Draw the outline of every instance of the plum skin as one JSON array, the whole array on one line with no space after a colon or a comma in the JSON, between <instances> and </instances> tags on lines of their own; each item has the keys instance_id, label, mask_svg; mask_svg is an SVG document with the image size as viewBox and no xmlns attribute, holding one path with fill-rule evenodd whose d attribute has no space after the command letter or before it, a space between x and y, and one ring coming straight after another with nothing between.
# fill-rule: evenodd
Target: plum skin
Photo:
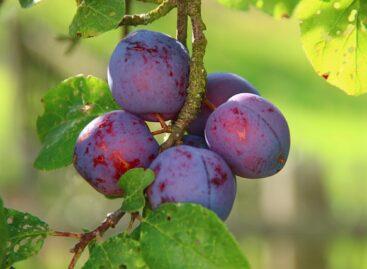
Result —
<instances>
[{"instance_id":1,"label":"plum skin","mask_svg":"<svg viewBox=\"0 0 367 269\"><path fill-rule=\"evenodd\" d=\"M153 113L160 113L165 120L175 119L183 104L186 97L189 78L189 66L190 60L187 51L181 43L167 35L161 33L145 30L139 30L132 33L119 42L110 59L108 70L108 82L113 95L118 104L125 110L135 114L139 115L144 119L150 121L157 121Z\"/></svg>"},{"instance_id":2,"label":"plum skin","mask_svg":"<svg viewBox=\"0 0 367 269\"><path fill-rule=\"evenodd\" d=\"M242 93L234 96L225 103L218 107L211 115L208 120L205 131L206 140L210 149L216 152L224 158L235 173L239 176L246 178L261 178L273 175L280 171L284 166L288 157L290 146L290 136L288 124L281 112L272 104L263 98L254 94Z\"/></svg>"},{"instance_id":3,"label":"plum skin","mask_svg":"<svg viewBox=\"0 0 367 269\"><path fill-rule=\"evenodd\" d=\"M212 73L207 76L206 97L216 108L225 102L230 98L235 95L241 93L250 93L260 95L253 85L250 84L247 80L243 78L238 75L231 73ZM206 123L208 118L213 111L204 104L201 106L201 111L195 120L190 124L188 128L188 132L195 135L204 136L204 132Z\"/></svg>"},{"instance_id":4,"label":"plum skin","mask_svg":"<svg viewBox=\"0 0 367 269\"><path fill-rule=\"evenodd\" d=\"M99 192L109 197L122 197L123 191L117 184L120 178L126 171L135 167L142 167L147 168L153 160L158 154L159 146L151 134L145 122L141 118L124 111L121 110L117 111L113 111L98 117L88 124L80 134L75 145L74 156L74 166L81 176L94 188Z\"/></svg>"},{"instance_id":5,"label":"plum skin","mask_svg":"<svg viewBox=\"0 0 367 269\"><path fill-rule=\"evenodd\" d=\"M214 211L221 219L225 220L229 215L233 205L236 193L236 182L233 174L229 167L219 155L209 150L191 147L185 145L181 145L169 149L160 154L152 163L150 167L155 173L156 177L154 182L150 186L147 191L148 198L153 209L157 208L160 204L168 202L186 202L197 203Z\"/></svg>"}]
</instances>

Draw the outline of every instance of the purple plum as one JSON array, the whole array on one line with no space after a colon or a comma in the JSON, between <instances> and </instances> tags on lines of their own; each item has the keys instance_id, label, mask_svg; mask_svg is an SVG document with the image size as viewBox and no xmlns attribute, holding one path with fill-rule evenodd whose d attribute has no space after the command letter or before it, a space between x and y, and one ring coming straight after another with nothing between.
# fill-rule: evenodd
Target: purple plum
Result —
<instances>
[{"instance_id":1,"label":"purple plum","mask_svg":"<svg viewBox=\"0 0 367 269\"><path fill-rule=\"evenodd\" d=\"M208 147L204 137L195 135L185 135L183 138L183 144L186 145L195 147L200 148L208 149Z\"/></svg>"},{"instance_id":2,"label":"purple plum","mask_svg":"<svg viewBox=\"0 0 367 269\"><path fill-rule=\"evenodd\" d=\"M158 121L154 115L156 113L160 113L165 120L175 119L183 104L186 97L189 78L189 66L190 60L187 51L181 43L167 35L157 32L145 30L140 30L130 34L119 43L115 49L111 57L108 69L108 81L113 95L118 104L125 110L142 117L143 119L151 121Z\"/></svg>"},{"instance_id":3,"label":"purple plum","mask_svg":"<svg viewBox=\"0 0 367 269\"><path fill-rule=\"evenodd\" d=\"M127 112L121 110L108 113L95 119L86 126L80 134L76 143L74 155L74 166L81 176L93 187L98 191L103 194L110 197L119 197L123 195L123 191L117 184L120 178L126 171L135 167L140 167L147 168L158 154L159 149L159 145L153 137L145 122L140 118Z\"/></svg>"},{"instance_id":4,"label":"purple plum","mask_svg":"<svg viewBox=\"0 0 367 269\"><path fill-rule=\"evenodd\" d=\"M157 208L160 204L168 202L186 202L197 203L214 211L221 219L225 220L229 215L233 205L236 193L236 183L234 175L224 160L217 154L209 150L191 147L185 145L181 145L167 150L160 154L152 163L150 167L155 173L156 178L147 191L148 197L153 209Z\"/></svg>"},{"instance_id":5,"label":"purple plum","mask_svg":"<svg viewBox=\"0 0 367 269\"><path fill-rule=\"evenodd\" d=\"M250 93L260 95L258 91L245 79L235 74L229 73L213 73L208 75L207 80L207 88L206 97L216 108L225 102L231 97L237 94L242 93ZM204 136L204 131L206 123L208 118L212 112L212 109L207 106L208 105L203 104L200 113L196 119L191 123L188 129L188 133L197 135Z\"/></svg>"},{"instance_id":6,"label":"purple plum","mask_svg":"<svg viewBox=\"0 0 367 269\"><path fill-rule=\"evenodd\" d=\"M205 131L206 140L210 149L216 152L224 158L236 175L246 178L261 178L270 176L275 174L283 168L288 157L290 146L290 135L288 125L283 115L273 104L261 97L253 94L245 93L234 95L225 103L218 107L210 116L207 123Z\"/></svg>"}]
</instances>

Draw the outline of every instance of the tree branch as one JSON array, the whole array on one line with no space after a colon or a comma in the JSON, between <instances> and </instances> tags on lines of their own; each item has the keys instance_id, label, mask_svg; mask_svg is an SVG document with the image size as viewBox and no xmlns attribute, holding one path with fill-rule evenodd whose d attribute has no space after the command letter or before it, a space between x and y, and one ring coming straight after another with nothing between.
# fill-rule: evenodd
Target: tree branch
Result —
<instances>
[{"instance_id":1,"label":"tree branch","mask_svg":"<svg viewBox=\"0 0 367 269\"><path fill-rule=\"evenodd\" d=\"M181 42L186 48L187 46L187 31L188 23L187 4L187 0L178 0L177 3L177 40Z\"/></svg>"},{"instance_id":2,"label":"tree branch","mask_svg":"<svg viewBox=\"0 0 367 269\"><path fill-rule=\"evenodd\" d=\"M120 220L125 214L121 209L118 209L118 210L108 215L106 219L103 221L101 225L94 230L93 231L82 234L81 235L80 240L74 247L71 251L74 255L70 263L68 268L70 269L74 269L75 265L76 265L77 261L84 250L92 240L93 240L99 236L103 236L104 233L110 228L114 228Z\"/></svg>"},{"instance_id":3,"label":"tree branch","mask_svg":"<svg viewBox=\"0 0 367 269\"><path fill-rule=\"evenodd\" d=\"M137 0L137 1L147 3L151 3L160 4L165 0Z\"/></svg>"},{"instance_id":4,"label":"tree branch","mask_svg":"<svg viewBox=\"0 0 367 269\"><path fill-rule=\"evenodd\" d=\"M129 25L125 24L123 25L122 26L122 38L125 38L129 33L130 29ZM130 14L132 2L132 0L125 0L125 14Z\"/></svg>"},{"instance_id":5,"label":"tree branch","mask_svg":"<svg viewBox=\"0 0 367 269\"><path fill-rule=\"evenodd\" d=\"M125 15L119 25L119 26L126 25L134 26L141 25L145 25L149 24L158 19L164 16L169 13L172 9L176 7L176 0L164 0L158 7L148 12L143 14Z\"/></svg>"},{"instance_id":6,"label":"tree branch","mask_svg":"<svg viewBox=\"0 0 367 269\"><path fill-rule=\"evenodd\" d=\"M180 144L184 133L189 124L195 119L200 111L202 102L205 95L206 87L206 71L203 63L207 42L204 32L206 28L201 16L201 0L190 0L188 3L188 14L191 20L193 31L193 37L192 54L190 66L190 76L188 94L184 105L180 112L177 120L172 127L172 133L165 143L161 145L163 150L164 150L176 144Z\"/></svg>"}]
</instances>

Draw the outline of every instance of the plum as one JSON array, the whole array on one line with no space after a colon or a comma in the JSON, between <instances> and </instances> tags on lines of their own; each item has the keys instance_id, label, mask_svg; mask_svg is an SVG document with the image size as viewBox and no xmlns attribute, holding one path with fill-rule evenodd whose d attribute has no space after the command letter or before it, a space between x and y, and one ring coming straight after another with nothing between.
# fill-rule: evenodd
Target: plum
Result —
<instances>
[{"instance_id":1,"label":"plum","mask_svg":"<svg viewBox=\"0 0 367 269\"><path fill-rule=\"evenodd\" d=\"M260 95L258 91L246 80L238 75L230 73L213 73L208 75L207 80L207 87L206 98L216 107L217 107L225 102L231 97L237 94L242 93L250 93ZM204 131L207 120L210 115L213 111L207 105L203 104L200 112L196 119L192 122L188 128L188 133L197 135L204 136Z\"/></svg>"},{"instance_id":2,"label":"plum","mask_svg":"<svg viewBox=\"0 0 367 269\"><path fill-rule=\"evenodd\" d=\"M156 113L161 114L165 120L174 119L181 108L186 97L189 78L189 66L190 60L187 51L181 43L167 35L157 32L145 30L140 30L130 34L119 43L112 54L109 64L108 71L108 82L113 95L118 104L125 110L135 114L140 115L143 119L151 121L158 121L154 115Z\"/></svg>"},{"instance_id":3,"label":"plum","mask_svg":"<svg viewBox=\"0 0 367 269\"><path fill-rule=\"evenodd\" d=\"M200 148L208 149L208 147L204 137L195 135L188 135L190 134L183 136L183 144L186 145L195 147Z\"/></svg>"},{"instance_id":4,"label":"plum","mask_svg":"<svg viewBox=\"0 0 367 269\"><path fill-rule=\"evenodd\" d=\"M140 118L125 111L120 110L107 113L95 119L86 126L80 134L77 140L74 153L74 166L81 176L93 187L98 191L103 194L110 197L122 197L123 191L117 184L120 178L126 171L135 167L142 167L147 168L158 154L159 148L158 144L151 134L145 122Z\"/></svg>"},{"instance_id":5,"label":"plum","mask_svg":"<svg viewBox=\"0 0 367 269\"><path fill-rule=\"evenodd\" d=\"M160 154L152 163L150 167L155 173L156 177L155 181L151 184L147 191L148 197L153 209L157 208L160 204L168 202L186 202L197 203L214 211L221 219L225 220L228 216L232 208L236 193L236 182L233 174L226 162L217 154L209 150L191 147L185 145L181 145L169 149Z\"/></svg>"},{"instance_id":6,"label":"plum","mask_svg":"<svg viewBox=\"0 0 367 269\"><path fill-rule=\"evenodd\" d=\"M245 93L234 95L225 103L218 107L209 117L205 130L206 140L210 149L216 152L224 158L232 169L234 173L242 177L249 178L261 178L270 176L275 174L283 168L287 159L290 147L290 135L288 125L283 115L273 104L261 97L253 94Z\"/></svg>"}]
</instances>

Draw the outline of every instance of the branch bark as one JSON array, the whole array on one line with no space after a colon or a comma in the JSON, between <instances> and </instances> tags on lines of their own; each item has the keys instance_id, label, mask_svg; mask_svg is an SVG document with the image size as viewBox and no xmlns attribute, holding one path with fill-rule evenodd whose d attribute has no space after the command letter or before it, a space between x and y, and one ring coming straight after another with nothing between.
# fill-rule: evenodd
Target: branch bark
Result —
<instances>
[{"instance_id":1,"label":"branch bark","mask_svg":"<svg viewBox=\"0 0 367 269\"><path fill-rule=\"evenodd\" d=\"M119 25L120 26L127 25L132 26L145 25L149 24L158 19L164 16L169 13L172 9L176 7L176 0L164 0L159 6L152 10L148 12L143 14L125 15Z\"/></svg>"},{"instance_id":2,"label":"branch bark","mask_svg":"<svg viewBox=\"0 0 367 269\"><path fill-rule=\"evenodd\" d=\"M113 228L114 228L121 219L125 214L121 209L118 209L118 210L108 215L107 218L103 221L101 225L94 230L90 232L82 234L81 233L80 240L74 247L71 251L74 255L70 263L68 268L70 269L74 269L77 262L80 256L84 250L92 240L93 240L99 236L103 236L103 235L108 229Z\"/></svg>"},{"instance_id":3,"label":"branch bark","mask_svg":"<svg viewBox=\"0 0 367 269\"><path fill-rule=\"evenodd\" d=\"M137 1L147 3L151 3L160 4L165 0L137 0Z\"/></svg>"},{"instance_id":4,"label":"branch bark","mask_svg":"<svg viewBox=\"0 0 367 269\"><path fill-rule=\"evenodd\" d=\"M207 42L204 32L206 28L201 15L201 0L190 0L187 7L188 15L191 19L193 34L192 54L190 66L190 75L188 93L185 103L179 114L178 118L172 127L172 133L165 143L162 144L162 149L164 150L176 144L180 144L185 131L188 126L197 116L200 111L202 102L206 91L206 71L204 65L204 58Z\"/></svg>"},{"instance_id":5,"label":"branch bark","mask_svg":"<svg viewBox=\"0 0 367 269\"><path fill-rule=\"evenodd\" d=\"M125 0L125 14L129 15L131 11L132 1L133 0ZM129 25L126 24L122 26L122 38L125 38L129 33L130 29Z\"/></svg>"},{"instance_id":6,"label":"branch bark","mask_svg":"<svg viewBox=\"0 0 367 269\"><path fill-rule=\"evenodd\" d=\"M187 46L187 36L188 20L188 16L187 12L188 12L187 8L188 8L187 4L187 0L178 0L177 3L177 40L181 42L186 48Z\"/></svg>"}]
</instances>

